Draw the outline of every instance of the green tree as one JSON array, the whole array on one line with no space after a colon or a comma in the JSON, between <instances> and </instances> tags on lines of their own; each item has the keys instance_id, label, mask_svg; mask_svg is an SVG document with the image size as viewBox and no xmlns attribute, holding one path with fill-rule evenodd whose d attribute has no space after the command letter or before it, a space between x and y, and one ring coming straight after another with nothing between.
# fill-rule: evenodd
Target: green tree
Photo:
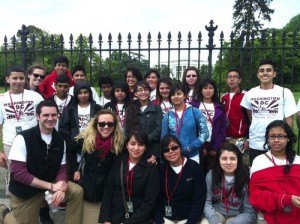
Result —
<instances>
[{"instance_id":1,"label":"green tree","mask_svg":"<svg viewBox=\"0 0 300 224\"><path fill-rule=\"evenodd\" d=\"M234 25L233 23L234 32L235 36L238 36L242 34L242 32L245 32L246 36L246 43L248 43L249 38L252 31L260 31L263 26L262 20L263 22L264 20L271 21L271 16L274 12L274 10L270 8L270 5L273 0L236 0L232 10L234 10L233 15Z\"/></svg>"},{"instance_id":2,"label":"green tree","mask_svg":"<svg viewBox=\"0 0 300 224\"><path fill-rule=\"evenodd\" d=\"M295 32L299 33L300 31L300 14L297 15L291 18L289 22L283 27L283 31L284 30L288 32Z\"/></svg>"}]
</instances>

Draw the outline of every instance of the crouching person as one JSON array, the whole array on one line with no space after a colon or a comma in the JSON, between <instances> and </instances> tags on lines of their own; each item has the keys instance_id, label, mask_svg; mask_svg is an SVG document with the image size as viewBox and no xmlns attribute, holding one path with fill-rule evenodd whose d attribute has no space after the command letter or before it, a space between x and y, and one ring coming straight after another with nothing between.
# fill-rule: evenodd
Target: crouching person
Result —
<instances>
[{"instance_id":1,"label":"crouching person","mask_svg":"<svg viewBox=\"0 0 300 224\"><path fill-rule=\"evenodd\" d=\"M45 191L49 191L53 193L52 206L57 206L63 201L68 201L65 216L65 224L81 224L83 191L79 185L71 182L67 182L66 161L66 145L63 139L54 128L57 121L58 110L55 102L46 100L39 103L36 109L36 116L38 125L30 129L21 132L15 137L8 159L11 160L11 179L9 185L9 189L12 194L10 202L12 213L18 223L39 224L39 215L40 207L45 195Z\"/></svg>"}]
</instances>

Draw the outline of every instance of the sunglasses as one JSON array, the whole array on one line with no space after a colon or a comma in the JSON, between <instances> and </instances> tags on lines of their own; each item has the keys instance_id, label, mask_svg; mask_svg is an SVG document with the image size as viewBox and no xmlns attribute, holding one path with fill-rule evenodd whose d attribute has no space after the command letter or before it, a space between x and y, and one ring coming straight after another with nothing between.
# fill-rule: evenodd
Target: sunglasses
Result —
<instances>
[{"instance_id":1,"label":"sunglasses","mask_svg":"<svg viewBox=\"0 0 300 224\"><path fill-rule=\"evenodd\" d=\"M36 78L40 77L40 79L44 79L46 77L44 75L40 75L40 74L33 73L33 76Z\"/></svg>"},{"instance_id":2,"label":"sunglasses","mask_svg":"<svg viewBox=\"0 0 300 224\"><path fill-rule=\"evenodd\" d=\"M173 147L162 149L163 154L164 153L167 153L171 151L169 150L174 151L175 151L179 149L181 147L177 146L173 146Z\"/></svg>"},{"instance_id":3,"label":"sunglasses","mask_svg":"<svg viewBox=\"0 0 300 224\"><path fill-rule=\"evenodd\" d=\"M195 78L198 76L196 75L186 75L186 78L191 78L189 77Z\"/></svg>"},{"instance_id":4,"label":"sunglasses","mask_svg":"<svg viewBox=\"0 0 300 224\"><path fill-rule=\"evenodd\" d=\"M114 122L99 122L97 123L99 127L103 127L102 128L106 126L106 125L111 128L112 127L114 127Z\"/></svg>"}]
</instances>

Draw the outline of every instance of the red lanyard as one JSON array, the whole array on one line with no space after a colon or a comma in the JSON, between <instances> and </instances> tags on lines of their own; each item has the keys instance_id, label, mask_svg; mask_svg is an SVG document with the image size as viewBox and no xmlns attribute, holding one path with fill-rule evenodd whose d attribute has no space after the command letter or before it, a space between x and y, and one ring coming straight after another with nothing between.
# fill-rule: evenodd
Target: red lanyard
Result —
<instances>
[{"instance_id":1,"label":"red lanyard","mask_svg":"<svg viewBox=\"0 0 300 224\"><path fill-rule=\"evenodd\" d=\"M176 126L177 137L178 136L179 138L181 130L181 129L183 125L183 122L185 110L186 108L186 103L183 109L182 115L180 121L180 127L179 129L178 119L178 115L176 111L176 108L175 111Z\"/></svg>"},{"instance_id":2,"label":"red lanyard","mask_svg":"<svg viewBox=\"0 0 300 224\"><path fill-rule=\"evenodd\" d=\"M285 184L283 188L280 181L276 170L274 170L275 171L278 182L284 193L286 192L287 182L287 174L285 174ZM275 169L276 169L277 165L275 162L273 155L271 153L271 156L272 160L271 160L274 165ZM288 161L286 157L286 164L288 164Z\"/></svg>"},{"instance_id":3,"label":"red lanyard","mask_svg":"<svg viewBox=\"0 0 300 224\"><path fill-rule=\"evenodd\" d=\"M229 192L229 189L226 189L225 184L225 178L223 175L222 182L222 189L223 199L225 206L227 214L228 214L230 206L230 204L231 206L233 202L233 198L235 191L234 193L235 189L234 191L234 185L233 185L230 197L230 202L227 197L227 193Z\"/></svg>"},{"instance_id":4,"label":"red lanyard","mask_svg":"<svg viewBox=\"0 0 300 224\"><path fill-rule=\"evenodd\" d=\"M166 165L165 178L165 190L168 202L168 205L173 195L177 188L179 181L181 178L183 169L184 159L182 156L182 161L181 168L177 181L173 190L170 196L170 193L169 195L168 179L168 169L169 165L168 164Z\"/></svg>"},{"instance_id":5,"label":"red lanyard","mask_svg":"<svg viewBox=\"0 0 300 224\"><path fill-rule=\"evenodd\" d=\"M19 121L21 114L21 110L23 105L23 101L24 91L22 92L21 105L19 109L19 110L18 114L14 105L14 103L11 96L11 93L9 92L10 99L12 106L13 109L15 114L16 120Z\"/></svg>"},{"instance_id":6,"label":"red lanyard","mask_svg":"<svg viewBox=\"0 0 300 224\"><path fill-rule=\"evenodd\" d=\"M203 105L205 109L206 113L208 117L208 119L212 126L213 126L213 121L210 116L208 111L204 103L202 102Z\"/></svg>"},{"instance_id":7,"label":"red lanyard","mask_svg":"<svg viewBox=\"0 0 300 224\"><path fill-rule=\"evenodd\" d=\"M162 102L162 103L164 107L164 109L163 109L166 113L169 112L169 108L167 107L163 101Z\"/></svg>"},{"instance_id":8,"label":"red lanyard","mask_svg":"<svg viewBox=\"0 0 300 224\"><path fill-rule=\"evenodd\" d=\"M130 172L129 170L130 162L128 157L128 171L126 177L126 181L127 189L129 200L129 202L131 197L132 191L133 176L134 172L134 166Z\"/></svg>"}]
</instances>

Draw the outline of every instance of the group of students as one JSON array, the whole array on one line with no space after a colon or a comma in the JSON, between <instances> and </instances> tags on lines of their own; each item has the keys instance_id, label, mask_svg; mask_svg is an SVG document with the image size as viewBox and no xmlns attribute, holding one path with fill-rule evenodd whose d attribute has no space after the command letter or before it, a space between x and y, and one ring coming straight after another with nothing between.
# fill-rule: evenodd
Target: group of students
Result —
<instances>
[{"instance_id":1,"label":"group of students","mask_svg":"<svg viewBox=\"0 0 300 224\"><path fill-rule=\"evenodd\" d=\"M198 69L191 66L184 71L182 84L174 84L169 77L160 77L158 70L150 69L143 78L139 70L133 67L127 67L123 82L114 82L108 77L101 77L99 83L104 95L101 99L94 89L85 81L86 75L83 66L77 66L69 73L67 57L59 57L54 63L54 71L46 77L41 66L31 67L26 76L21 68L15 67L9 70L6 80L11 89L0 98L0 118L3 128L4 153L0 153L0 166L7 167L11 163L7 178L11 195L11 211L4 205L0 206L0 223L39 223L53 223L49 214L49 209L42 197L46 189L54 194L53 205L58 206L63 200L67 202L65 223L212 223L273 223L294 222L300 218L300 196L297 192L300 182L297 174L300 160L293 149L296 138L292 131L290 120L295 112L296 104L289 89L273 85L273 79L276 75L276 69L272 61L263 61L259 66L257 76L261 85L247 92L240 90L241 74L236 68L229 71L225 80L230 90L219 101L216 83L211 79L201 79ZM245 152L249 151L251 172L243 159ZM257 210L264 215L257 220ZM30 79L25 87L25 78ZM38 133L35 140L32 133ZM38 146L41 152L35 153Z\"/></svg>"}]
</instances>

